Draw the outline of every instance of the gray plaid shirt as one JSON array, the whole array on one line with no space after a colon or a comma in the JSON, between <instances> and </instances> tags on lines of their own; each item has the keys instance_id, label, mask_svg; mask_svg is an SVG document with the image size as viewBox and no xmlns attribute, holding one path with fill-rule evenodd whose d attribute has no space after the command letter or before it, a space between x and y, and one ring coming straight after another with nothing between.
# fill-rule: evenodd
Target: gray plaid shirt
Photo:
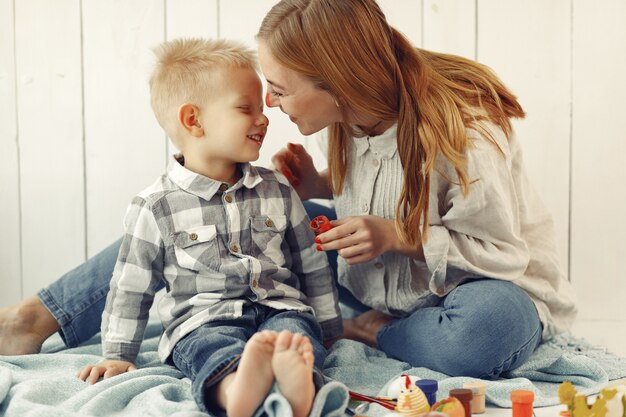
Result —
<instances>
[{"instance_id":1,"label":"gray plaid shirt","mask_svg":"<svg viewBox=\"0 0 626 417\"><path fill-rule=\"evenodd\" d=\"M165 281L167 291L157 308L165 329L159 344L159 356L164 362L179 339L207 322L241 316L243 305L257 303L277 309L313 312L321 325L325 339L337 337L343 332L335 284L325 254L316 250L307 215L299 198L286 179L272 171L247 164L242 165L243 176L235 185L229 186L188 170L174 158L167 173L133 199L127 211L124 223L125 234L113 275L102 322L103 357L134 362L140 346L157 285L161 280Z\"/></svg>"}]
</instances>

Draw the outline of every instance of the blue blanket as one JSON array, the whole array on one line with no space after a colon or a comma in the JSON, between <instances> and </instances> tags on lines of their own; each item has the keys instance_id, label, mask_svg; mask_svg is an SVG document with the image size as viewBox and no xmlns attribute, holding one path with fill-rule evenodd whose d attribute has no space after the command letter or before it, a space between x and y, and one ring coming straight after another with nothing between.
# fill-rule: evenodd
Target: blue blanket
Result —
<instances>
[{"instance_id":1,"label":"blue blanket","mask_svg":"<svg viewBox=\"0 0 626 417\"><path fill-rule=\"evenodd\" d=\"M139 370L100 382L92 386L75 378L76 371L82 366L100 361L100 339L98 335L79 348L67 349L56 334L45 343L41 354L22 356L0 356L0 414L7 417L84 416L205 416L197 408L190 391L190 381L176 369L160 363L156 352L161 325L157 322L150 321L138 361ZM578 392L587 395L596 393L611 380L626 377L626 360L594 347L570 335L562 335L541 346L526 364L496 381L487 381L487 401L495 406L510 407L509 394L512 389L526 389L535 391L535 406L558 405L557 390L560 383L566 380L574 383ZM369 395L386 394L388 384L402 373L439 380L438 399L445 398L451 389L460 387L471 378L450 377L424 368L412 368L406 363L388 358L381 352L354 341L340 340L331 350L325 364L324 372L332 381L317 394L311 417L328 417L343 416L346 408L355 406L348 398L348 389ZM272 417L291 417L291 409L278 391L269 396L259 414L266 414ZM383 415L387 411L380 406L371 406L367 415Z\"/></svg>"}]
</instances>

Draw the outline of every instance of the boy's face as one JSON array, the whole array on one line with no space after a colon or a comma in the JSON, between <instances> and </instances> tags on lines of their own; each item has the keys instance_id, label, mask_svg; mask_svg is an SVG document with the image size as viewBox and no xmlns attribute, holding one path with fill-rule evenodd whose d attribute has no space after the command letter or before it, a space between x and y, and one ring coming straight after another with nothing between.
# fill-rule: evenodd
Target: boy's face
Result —
<instances>
[{"instance_id":1,"label":"boy's face","mask_svg":"<svg viewBox=\"0 0 626 417\"><path fill-rule=\"evenodd\" d=\"M199 120L204 130L203 144L198 151L203 153L202 157L205 163L218 164L222 165L231 163L250 162L258 159L261 146L266 133L269 122L263 111L262 84L256 72L250 68L226 68L214 80L215 85L211 92L209 102L202 106Z\"/></svg>"}]
</instances>

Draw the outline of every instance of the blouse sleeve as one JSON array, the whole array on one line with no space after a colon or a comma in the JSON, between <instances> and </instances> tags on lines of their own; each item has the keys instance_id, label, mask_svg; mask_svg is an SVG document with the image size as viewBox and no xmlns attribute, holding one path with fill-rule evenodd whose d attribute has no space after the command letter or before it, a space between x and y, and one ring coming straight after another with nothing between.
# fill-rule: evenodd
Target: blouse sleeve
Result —
<instances>
[{"instance_id":1,"label":"blouse sleeve","mask_svg":"<svg viewBox=\"0 0 626 417\"><path fill-rule=\"evenodd\" d=\"M494 144L473 134L473 145L468 151L469 194L465 196L452 166L448 163L438 164L442 168L432 176L430 202L431 221L424 247L426 263L431 274L429 285L431 291L442 297L466 279L485 277L507 280L515 280L523 275L529 263L529 250L522 236L520 222L519 205L524 204L516 190L516 180L512 166L512 155L507 139L499 129L494 135L501 152Z\"/></svg>"}]
</instances>

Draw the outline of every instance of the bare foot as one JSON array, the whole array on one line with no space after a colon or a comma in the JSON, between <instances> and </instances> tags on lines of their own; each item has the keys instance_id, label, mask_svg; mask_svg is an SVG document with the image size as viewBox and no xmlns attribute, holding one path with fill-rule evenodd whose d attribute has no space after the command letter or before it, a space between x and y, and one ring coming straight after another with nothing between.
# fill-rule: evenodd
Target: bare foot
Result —
<instances>
[{"instance_id":1,"label":"bare foot","mask_svg":"<svg viewBox=\"0 0 626 417\"><path fill-rule=\"evenodd\" d=\"M376 337L378 332L382 327L394 319L393 318L381 312L374 310L370 310L352 319L343 320L344 330L344 338L355 340L377 348L377 341Z\"/></svg>"},{"instance_id":2,"label":"bare foot","mask_svg":"<svg viewBox=\"0 0 626 417\"><path fill-rule=\"evenodd\" d=\"M313 372L314 357L312 345L307 337L298 333L293 334L285 330L278 334L272 359L272 366L276 380L281 392L291 405L294 417L307 417L310 411L315 394L315 387L313 381Z\"/></svg>"},{"instance_id":3,"label":"bare foot","mask_svg":"<svg viewBox=\"0 0 626 417\"><path fill-rule=\"evenodd\" d=\"M36 296L32 296L12 306L0 309L0 355L14 355L33 354L39 352L44 341L50 336L60 329L57 322L51 314Z\"/></svg>"},{"instance_id":4,"label":"bare foot","mask_svg":"<svg viewBox=\"0 0 626 417\"><path fill-rule=\"evenodd\" d=\"M240 361L231 383L226 389L226 409L228 417L250 417L266 397L273 383L274 379L271 363L277 333L273 331L263 331L253 335L246 344Z\"/></svg>"}]
</instances>

